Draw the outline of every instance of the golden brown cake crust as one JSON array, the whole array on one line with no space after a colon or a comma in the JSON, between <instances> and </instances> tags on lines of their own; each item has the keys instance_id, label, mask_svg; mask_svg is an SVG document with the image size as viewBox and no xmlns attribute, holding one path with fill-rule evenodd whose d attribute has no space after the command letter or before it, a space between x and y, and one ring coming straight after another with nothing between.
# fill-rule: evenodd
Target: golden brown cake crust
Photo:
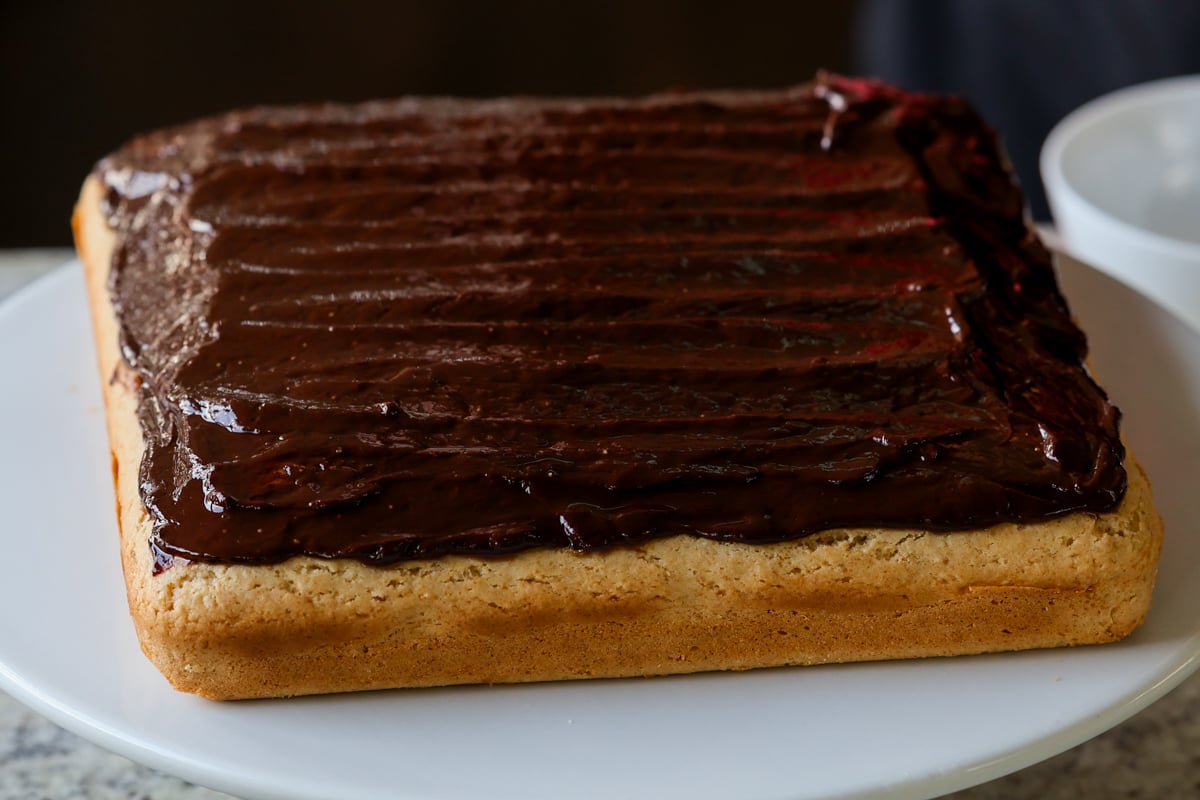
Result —
<instances>
[{"instance_id":1,"label":"golden brown cake crust","mask_svg":"<svg viewBox=\"0 0 1200 800\"><path fill-rule=\"evenodd\" d=\"M106 284L115 240L101 211L102 187L94 176L85 183L75 216L76 240L86 271L111 442L123 562L131 612L143 650L176 688L214 699L266 697L397 687L649 675L801 664L951 655L1107 642L1126 636L1143 621L1149 606L1163 533L1145 475L1130 456L1128 492L1116 512L1101 515L1077 513L1042 524L1003 524L982 530L942 534L914 530L838 529L782 544L750 545L676 536L626 548L586 553L549 548L496 559L453 556L376 568L354 561L297 557L277 565L249 566L181 562L153 575L149 519L137 491L142 447L135 377L120 358L114 314Z\"/></svg>"}]
</instances>

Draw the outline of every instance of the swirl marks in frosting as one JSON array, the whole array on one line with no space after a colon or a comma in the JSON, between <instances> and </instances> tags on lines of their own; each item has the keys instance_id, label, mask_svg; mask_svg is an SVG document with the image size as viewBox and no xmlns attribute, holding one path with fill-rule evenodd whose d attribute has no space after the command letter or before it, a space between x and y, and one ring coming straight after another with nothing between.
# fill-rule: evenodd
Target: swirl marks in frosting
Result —
<instances>
[{"instance_id":1,"label":"swirl marks in frosting","mask_svg":"<svg viewBox=\"0 0 1200 800\"><path fill-rule=\"evenodd\" d=\"M674 94L633 101L400 101L239 112L142 137L100 164L111 223L120 238L111 281L127 359L142 377L146 446L141 485L160 554L213 561L270 562L301 554L385 563L449 553L505 554L533 547L599 548L678 534L751 542L779 541L831 527L900 526L949 530L1113 508L1125 489L1117 413L1080 365L1087 348L1058 294L1048 258L1021 218L1022 200L985 125L960 101L905 94L881 85L823 76L817 84L776 93Z\"/></svg>"}]
</instances>

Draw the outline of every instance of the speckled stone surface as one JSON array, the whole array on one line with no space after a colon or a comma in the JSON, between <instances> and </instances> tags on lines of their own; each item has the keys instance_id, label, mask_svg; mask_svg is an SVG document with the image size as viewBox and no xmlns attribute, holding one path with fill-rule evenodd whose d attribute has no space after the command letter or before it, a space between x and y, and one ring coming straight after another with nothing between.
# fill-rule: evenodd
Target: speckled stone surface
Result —
<instances>
[{"instance_id":1,"label":"speckled stone surface","mask_svg":"<svg viewBox=\"0 0 1200 800\"><path fill-rule=\"evenodd\" d=\"M0 798L7 800L129 800L145 798L156 800L218 800L229 796L188 784L103 750L56 726L6 695L0 694Z\"/></svg>"},{"instance_id":2,"label":"speckled stone surface","mask_svg":"<svg viewBox=\"0 0 1200 800\"><path fill-rule=\"evenodd\" d=\"M1063 754L1010 775L948 796L954 800L1110 800L1123 799L1150 800L1200 797L1200 678L1198 674L1144 711L1114 729ZM229 795L194 786L105 751L65 731L0 692L0 800L219 800ZM0 298L71 257L70 251L47 250L0 253Z\"/></svg>"}]
</instances>

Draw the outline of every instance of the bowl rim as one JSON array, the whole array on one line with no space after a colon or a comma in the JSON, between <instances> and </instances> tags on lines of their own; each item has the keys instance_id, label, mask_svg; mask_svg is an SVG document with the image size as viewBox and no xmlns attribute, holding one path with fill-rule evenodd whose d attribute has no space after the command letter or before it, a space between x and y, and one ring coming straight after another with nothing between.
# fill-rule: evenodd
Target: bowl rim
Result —
<instances>
[{"instance_id":1,"label":"bowl rim","mask_svg":"<svg viewBox=\"0 0 1200 800\"><path fill-rule=\"evenodd\" d=\"M1200 94L1200 73L1147 82L1116 90L1091 100L1068 114L1056 124L1044 142L1039 155L1039 166L1052 212L1063 207L1065 200L1070 202L1076 211L1090 223L1106 228L1146 250L1176 258L1200 260L1200 243L1144 229L1099 207L1079 191L1067 178L1063 168L1063 154L1082 132L1100 120L1186 94Z\"/></svg>"}]
</instances>

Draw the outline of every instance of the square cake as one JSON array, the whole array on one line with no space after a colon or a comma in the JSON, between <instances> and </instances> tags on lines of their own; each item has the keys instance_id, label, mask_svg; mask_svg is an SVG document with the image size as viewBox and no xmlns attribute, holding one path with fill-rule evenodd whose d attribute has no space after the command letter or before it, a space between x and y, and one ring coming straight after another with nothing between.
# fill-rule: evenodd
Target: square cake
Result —
<instances>
[{"instance_id":1,"label":"square cake","mask_svg":"<svg viewBox=\"0 0 1200 800\"><path fill-rule=\"evenodd\" d=\"M1115 641L1135 629L1149 607L1163 531L1144 475L1120 438L1119 413L1086 370L1086 339L1074 324L994 133L963 100L907 93L876 82L828 76L784 91L671 93L634 100L421 99L239 111L139 137L99 163L84 185L74 224L86 272L106 402L128 602L144 651L176 688L218 700L435 685L644 675L988 652Z\"/></svg>"}]
</instances>

